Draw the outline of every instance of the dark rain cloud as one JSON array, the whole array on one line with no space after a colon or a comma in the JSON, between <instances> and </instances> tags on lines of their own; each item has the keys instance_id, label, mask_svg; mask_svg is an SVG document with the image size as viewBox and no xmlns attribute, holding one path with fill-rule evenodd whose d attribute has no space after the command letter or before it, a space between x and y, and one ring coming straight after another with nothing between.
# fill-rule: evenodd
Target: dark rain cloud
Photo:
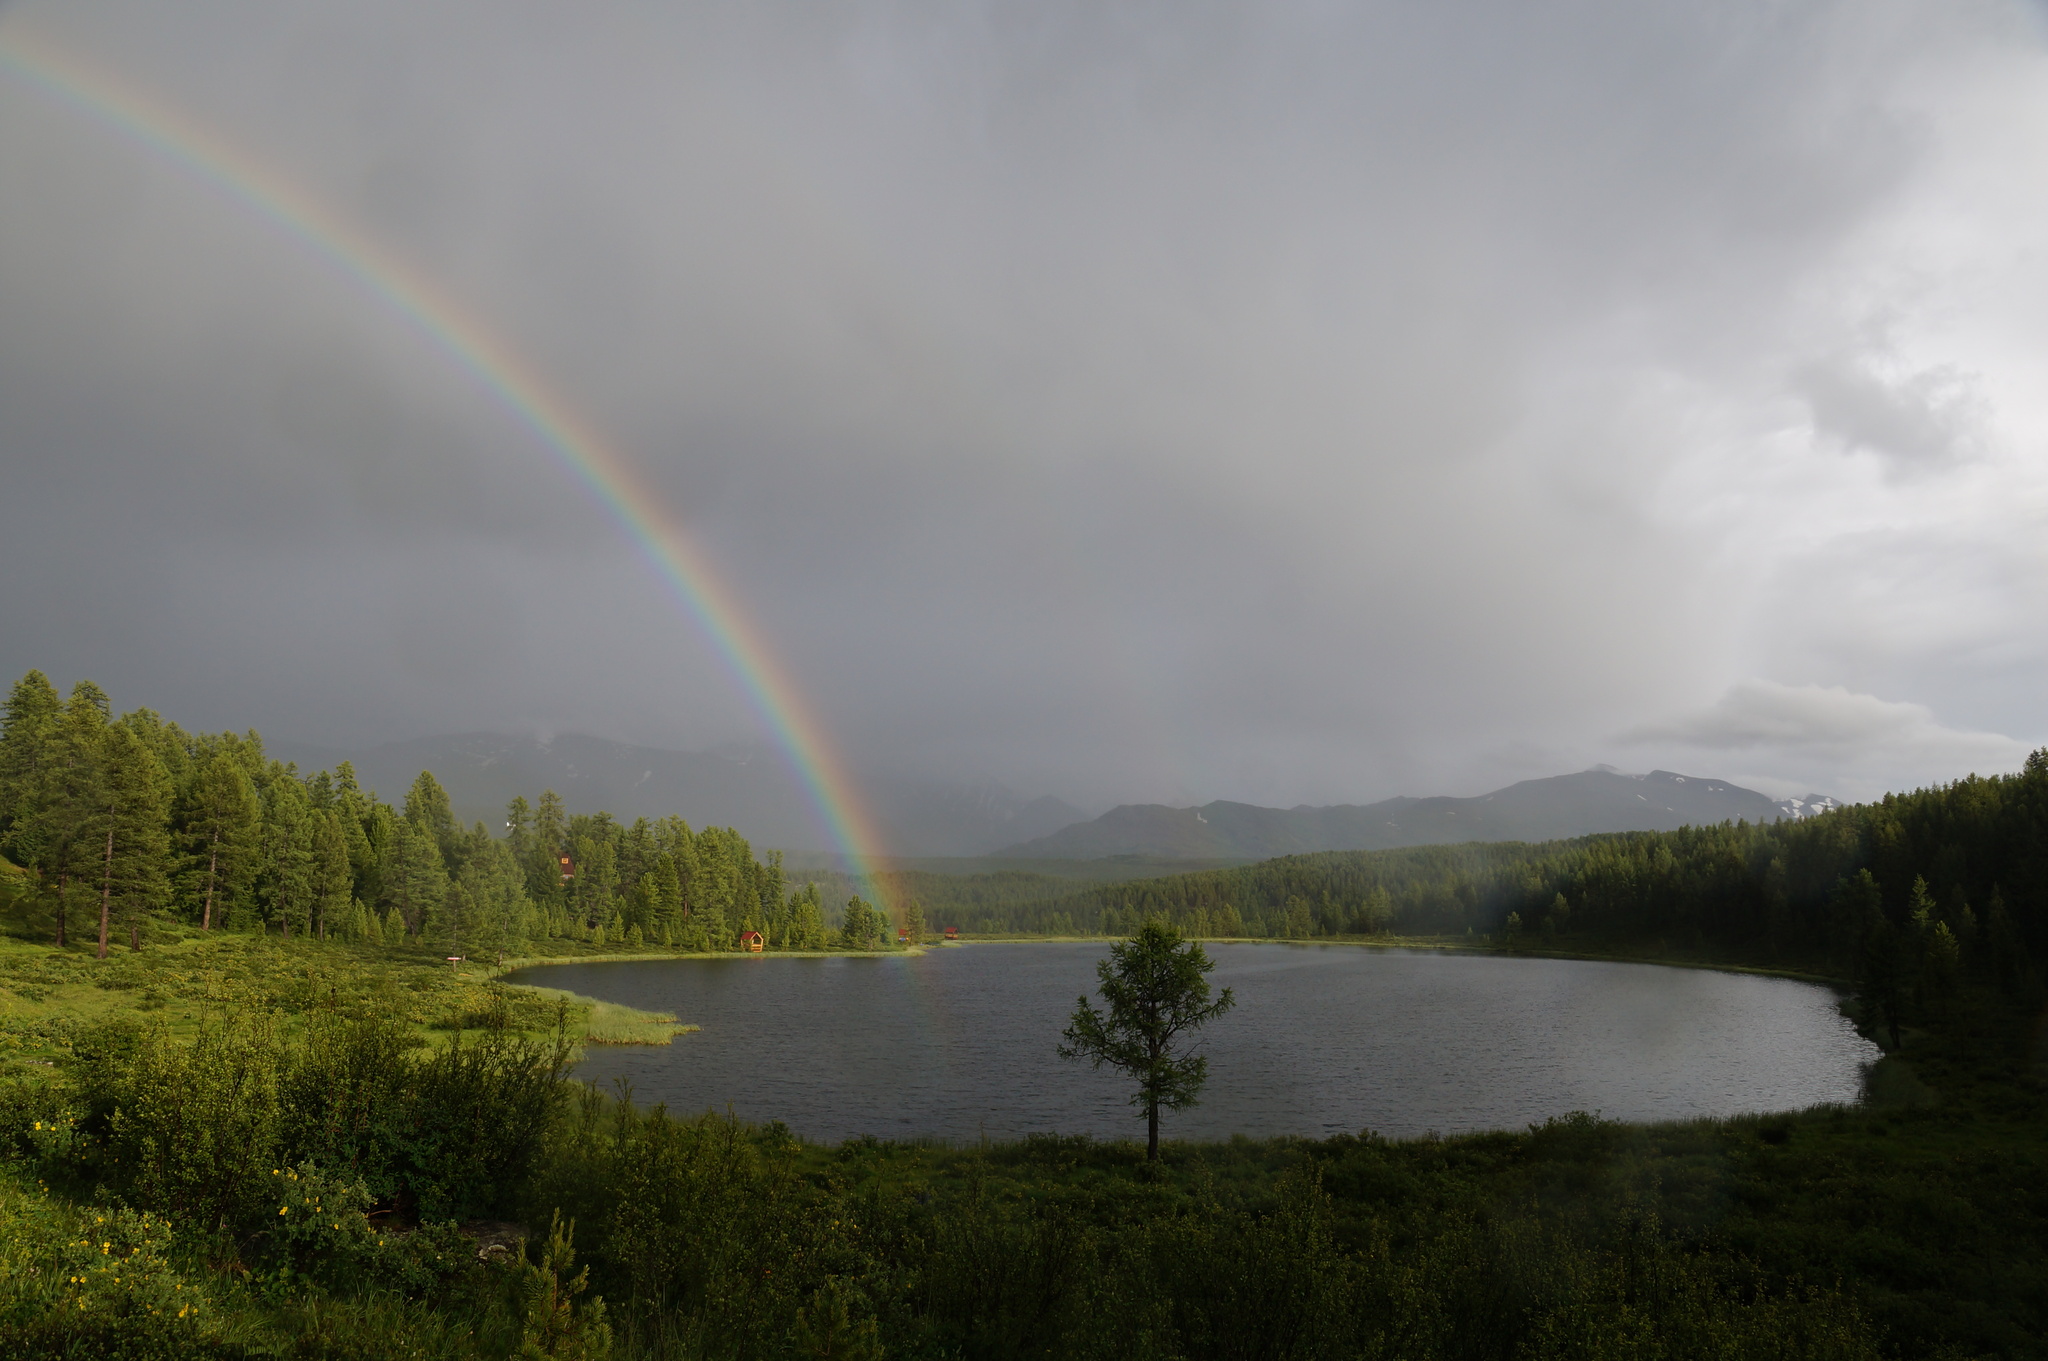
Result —
<instances>
[{"instance_id":1,"label":"dark rain cloud","mask_svg":"<svg viewBox=\"0 0 2048 1361\"><path fill-rule=\"evenodd\" d=\"M2048 336L2018 301L2044 280L2026 242L2044 190L2041 26L2017 5L1801 4L716 5L18 4L0 25L124 77L327 203L462 300L615 441L704 548L856 763L1106 801L1226 797L1285 803L1473 789L1611 758L1850 796L2039 740L2045 410L2029 390ZM498 726L699 747L759 733L743 692L616 522L516 418L329 260L172 163L6 78L0 83L0 664L99 678L121 701L331 744Z\"/></svg>"}]
</instances>

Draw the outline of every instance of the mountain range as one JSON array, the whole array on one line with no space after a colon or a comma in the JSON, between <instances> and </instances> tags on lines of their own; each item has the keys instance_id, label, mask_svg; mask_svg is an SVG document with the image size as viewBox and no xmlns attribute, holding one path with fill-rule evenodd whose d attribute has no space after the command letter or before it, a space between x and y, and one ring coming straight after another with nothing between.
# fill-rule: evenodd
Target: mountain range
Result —
<instances>
[{"instance_id":1,"label":"mountain range","mask_svg":"<svg viewBox=\"0 0 2048 1361\"><path fill-rule=\"evenodd\" d=\"M1821 795L1783 801L1719 780L1658 771L1635 776L1600 767L1574 774L1529 780L1478 797L1395 798L1372 804L1277 809L1219 800L1193 809L1147 804L1122 805L1096 818L1054 797L1024 798L996 784L949 783L868 776L861 787L866 809L889 854L900 857L971 857L1010 860L1252 860L1297 853L1481 840L1545 840L1601 832L1672 829L1682 825L1806 816L1835 804ZM351 761L361 784L397 803L421 770L431 770L447 790L458 818L498 827L511 798L554 789L571 812L608 811L621 820L678 814L694 825L733 826L758 846L797 852L827 852L833 844L800 780L781 757L761 747L682 752L570 734L544 738L477 731L348 750L273 742L269 754L311 771Z\"/></svg>"},{"instance_id":2,"label":"mountain range","mask_svg":"<svg viewBox=\"0 0 2048 1361\"><path fill-rule=\"evenodd\" d=\"M1316 851L1385 849L1399 846L1477 841L1543 841L1603 832L1662 830L1741 819L1758 822L1813 815L1836 805L1826 796L1781 800L1719 780L1658 771L1635 776L1600 767L1572 774L1523 781L1477 797L1394 798L1371 804L1279 809L1222 801L1191 808L1124 804L1099 817L999 850L997 856L1022 859L1092 859L1125 856L1189 859L1261 859Z\"/></svg>"},{"instance_id":3,"label":"mountain range","mask_svg":"<svg viewBox=\"0 0 2048 1361\"><path fill-rule=\"evenodd\" d=\"M571 813L608 811L621 820L678 815L694 825L732 826L762 849L823 850L833 844L808 795L786 762L767 750L740 747L684 753L573 734L543 738L479 732L408 740L353 751L272 741L269 754L312 772L350 760L362 785L396 804L423 769L444 784L457 817L497 828L515 794L534 802L546 788L556 790ZM973 856L1014 840L1036 838L1087 818L1087 813L1055 798L1024 799L995 784L953 784L871 777L861 785L867 811L891 852L907 856Z\"/></svg>"}]
</instances>

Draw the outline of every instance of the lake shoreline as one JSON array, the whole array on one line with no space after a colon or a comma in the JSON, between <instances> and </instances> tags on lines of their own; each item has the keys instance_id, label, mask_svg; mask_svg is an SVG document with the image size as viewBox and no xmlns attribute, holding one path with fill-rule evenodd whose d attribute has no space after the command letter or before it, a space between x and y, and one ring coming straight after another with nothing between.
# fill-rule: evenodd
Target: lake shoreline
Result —
<instances>
[{"instance_id":1,"label":"lake shoreline","mask_svg":"<svg viewBox=\"0 0 2048 1361\"><path fill-rule=\"evenodd\" d=\"M1236 989L1240 1013L1204 1037L1218 1083L1183 1130L1193 1143L1241 1136L1314 1138L1371 1126L1389 1137L1507 1128L1581 1108L1633 1123L1787 1110L1860 1101L1862 1067L1879 1056L1854 1029L1830 983L1756 970L1700 968L1662 974L1595 966L1660 963L1387 940L1366 951L1281 949L1304 941L1216 941L1214 986ZM561 970L582 963L658 963L668 956L566 960L514 978L513 986L549 986L639 1009L670 1011L703 1027L689 1060L593 1054L583 1077L623 1080L676 1110L736 1108L746 1121L781 1120L820 1145L857 1137L1012 1140L1047 1128L1106 1136L1121 1128L1123 1096L1050 1058L1076 994L1092 990L1102 937L959 942L1044 949L951 950L919 967L873 968L812 962L758 973L734 967ZM1446 961L1457 955L1496 961L1462 967ZM750 1056L761 1051L781 1056L765 1069Z\"/></svg>"},{"instance_id":2,"label":"lake shoreline","mask_svg":"<svg viewBox=\"0 0 2048 1361\"><path fill-rule=\"evenodd\" d=\"M1273 945L1401 950L1513 958L1535 958L1636 964L1777 978L1829 987L1846 992L1854 990L1854 980L1834 975L1771 966L1667 956L1478 943L1455 937L1203 937L1189 937L1204 945ZM815 958L918 957L934 949L987 944L1068 944L1107 943L1120 938L1088 935L996 935L981 935L890 950L765 951L754 957L750 952L728 951L614 953L520 957L489 968L487 977L500 979L514 970L549 965L735 958Z\"/></svg>"}]
</instances>

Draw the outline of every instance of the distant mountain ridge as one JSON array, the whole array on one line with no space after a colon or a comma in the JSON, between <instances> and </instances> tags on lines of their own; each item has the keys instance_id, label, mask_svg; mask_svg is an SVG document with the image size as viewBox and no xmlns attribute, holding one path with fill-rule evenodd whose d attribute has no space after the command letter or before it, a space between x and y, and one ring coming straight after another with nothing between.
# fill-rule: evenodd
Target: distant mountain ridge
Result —
<instances>
[{"instance_id":1,"label":"distant mountain ridge","mask_svg":"<svg viewBox=\"0 0 2048 1361\"><path fill-rule=\"evenodd\" d=\"M1013 858L1088 859L1135 855L1192 859L1260 859L1319 851L1388 849L1401 846L1479 841L1545 841L1603 832L1667 830L1739 819L1757 823L1808 816L1835 806L1835 800L1819 795L1781 800L1719 780L1658 771L1632 776L1602 767L1576 773L1526 781L1477 797L1392 798L1375 804L1279 809L1222 801L1195 808L1124 804L1095 819L1004 848L995 854Z\"/></svg>"},{"instance_id":2,"label":"distant mountain ridge","mask_svg":"<svg viewBox=\"0 0 2048 1361\"><path fill-rule=\"evenodd\" d=\"M609 812L619 819L679 815L694 825L733 826L759 847L801 851L835 851L801 783L777 755L764 749L681 752L570 734L544 739L486 731L397 742L353 751L279 742L269 744L273 758L296 761L303 770L330 769L346 758L354 765L360 783L396 803L422 770L431 770L448 791L457 817L500 827L506 806L516 794L535 801L545 789L554 788L571 812ZM1053 797L1026 800L994 784L950 784L886 778L862 782L867 808L893 855L974 856L1013 839L1034 838L1084 819L1087 814Z\"/></svg>"}]
</instances>

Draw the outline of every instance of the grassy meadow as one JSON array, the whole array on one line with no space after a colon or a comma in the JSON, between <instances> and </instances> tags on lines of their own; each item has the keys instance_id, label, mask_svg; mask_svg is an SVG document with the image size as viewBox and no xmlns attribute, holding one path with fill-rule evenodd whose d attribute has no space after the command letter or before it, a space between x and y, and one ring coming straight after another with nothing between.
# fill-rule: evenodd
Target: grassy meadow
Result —
<instances>
[{"instance_id":1,"label":"grassy meadow","mask_svg":"<svg viewBox=\"0 0 2048 1361\"><path fill-rule=\"evenodd\" d=\"M1374 1137L1172 1144L1149 1166L1139 1144L1053 1138L969 1148L865 1140L811 1147L782 1130L636 1107L572 1079L578 1045L668 1039L675 1021L499 981L426 954L163 926L106 959L38 942L18 894L0 912L0 1148L0 1348L10 1356L619 1357L2033 1357L2048 1326L2048 1133L2038 1033L2016 1010L1982 999L1941 1027L1912 1027L1857 1107L1648 1127L1573 1116L1528 1130L1397 1142Z\"/></svg>"}]
</instances>

